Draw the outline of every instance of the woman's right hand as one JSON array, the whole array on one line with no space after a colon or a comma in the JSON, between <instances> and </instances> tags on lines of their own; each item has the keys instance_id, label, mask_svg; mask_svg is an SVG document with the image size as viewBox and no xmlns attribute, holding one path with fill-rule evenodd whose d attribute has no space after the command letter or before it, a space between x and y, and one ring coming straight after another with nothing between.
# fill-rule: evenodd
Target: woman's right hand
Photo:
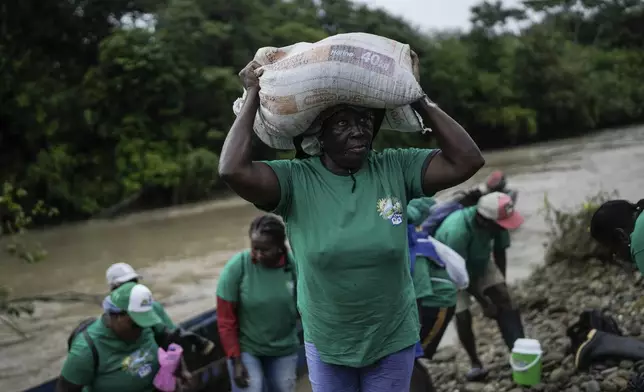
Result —
<instances>
[{"instance_id":1,"label":"woman's right hand","mask_svg":"<svg viewBox=\"0 0 644 392\"><path fill-rule=\"evenodd\" d=\"M239 76L246 90L255 89L259 90L259 77L263 72L259 63L253 60L245 67L239 72Z\"/></svg>"},{"instance_id":2,"label":"woman's right hand","mask_svg":"<svg viewBox=\"0 0 644 392\"><path fill-rule=\"evenodd\" d=\"M233 380L237 386L237 387L242 388L247 388L249 385L249 377L248 372L245 366L241 360L242 359L238 357L233 359Z\"/></svg>"}]
</instances>

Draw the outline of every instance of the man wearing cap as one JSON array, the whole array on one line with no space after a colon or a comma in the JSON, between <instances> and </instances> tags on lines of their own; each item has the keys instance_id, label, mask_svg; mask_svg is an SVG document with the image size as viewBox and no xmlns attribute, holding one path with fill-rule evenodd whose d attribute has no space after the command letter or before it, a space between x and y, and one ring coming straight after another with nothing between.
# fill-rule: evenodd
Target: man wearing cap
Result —
<instances>
[{"instance_id":1,"label":"man wearing cap","mask_svg":"<svg viewBox=\"0 0 644 392\"><path fill-rule=\"evenodd\" d=\"M488 175L485 182L469 190L456 192L453 200L458 202L464 207L476 206L481 197L492 192L499 192L504 193L511 197L515 206L518 195L518 191L508 188L507 184L507 180L504 173L500 170L495 170ZM506 276L506 260L503 258L495 258L494 261L504 277Z\"/></svg>"},{"instance_id":2,"label":"man wearing cap","mask_svg":"<svg viewBox=\"0 0 644 392\"><path fill-rule=\"evenodd\" d=\"M518 310L513 305L503 276L496 264L490 261L491 253L496 258L506 258L506 250L510 245L509 230L517 229L523 222L523 217L514 210L514 204L510 196L499 192L492 192L481 197L476 206L468 207L451 213L438 228L434 237L464 257L470 280L468 290L459 292L456 307L456 322L458 335L471 360L472 368L466 377L471 381L484 379L487 373L477 355L472 325L472 317L469 309L471 304L470 295L474 296L483 308L486 316L496 319L503 339L510 351L516 339L524 337L523 328Z\"/></svg>"},{"instance_id":3,"label":"man wearing cap","mask_svg":"<svg viewBox=\"0 0 644 392\"><path fill-rule=\"evenodd\" d=\"M126 263L114 263L106 270L106 277L110 292L121 286L122 284L130 282L138 283L142 278L133 268L132 266ZM162 325L170 329L175 329L176 326L167 313L161 303L154 301L151 305L158 316Z\"/></svg>"},{"instance_id":4,"label":"man wearing cap","mask_svg":"<svg viewBox=\"0 0 644 392\"><path fill-rule=\"evenodd\" d=\"M152 327L162 322L154 310L152 294L146 286L130 282L121 285L110 293L103 302L104 314L75 337L63 366L55 392L80 392L87 386L94 392L151 392L155 390L153 380L159 368L157 357L158 346Z\"/></svg>"}]
</instances>

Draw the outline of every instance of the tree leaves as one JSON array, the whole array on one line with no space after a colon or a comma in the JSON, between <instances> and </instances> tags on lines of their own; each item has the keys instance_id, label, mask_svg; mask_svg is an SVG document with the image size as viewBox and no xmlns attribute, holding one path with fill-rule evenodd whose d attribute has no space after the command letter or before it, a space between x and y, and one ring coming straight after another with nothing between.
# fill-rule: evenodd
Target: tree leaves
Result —
<instances>
[{"instance_id":1,"label":"tree leaves","mask_svg":"<svg viewBox=\"0 0 644 392\"><path fill-rule=\"evenodd\" d=\"M634 0L527 0L512 9L495 0L484 1L472 8L473 29L469 32L439 32L429 36L381 9L374 9L345 0L178 0L50 1L22 0L0 10L4 30L0 47L0 123L0 181L7 180L28 192L23 201L28 207L41 200L60 209L55 219L85 218L141 194L140 206L181 203L210 197L220 185L216 175L217 161L226 133L233 121L232 103L242 92L237 74L259 47L288 45L300 41L316 41L336 32L363 31L409 43L420 56L422 87L442 108L464 125L481 147L499 147L584 133L600 127L621 125L644 120L644 32L644 4ZM434 141L417 134L382 132L376 142L377 147L433 145ZM279 155L267 148L257 148L257 158L272 159ZM540 23L526 23L527 16ZM35 220L52 219L44 214Z\"/></svg>"}]
</instances>

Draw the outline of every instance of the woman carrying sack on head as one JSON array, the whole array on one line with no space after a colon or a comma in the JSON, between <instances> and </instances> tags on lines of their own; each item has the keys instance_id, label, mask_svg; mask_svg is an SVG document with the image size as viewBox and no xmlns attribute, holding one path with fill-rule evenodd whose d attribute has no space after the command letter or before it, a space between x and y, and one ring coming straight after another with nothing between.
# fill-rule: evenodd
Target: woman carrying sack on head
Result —
<instances>
[{"instance_id":1,"label":"woman carrying sack on head","mask_svg":"<svg viewBox=\"0 0 644 392\"><path fill-rule=\"evenodd\" d=\"M294 392L296 381L297 353L300 343L297 335L296 282L295 266L287 250L285 228L279 217L272 215L262 215L251 223L249 234L252 249L237 253L226 265L219 279L217 290L218 327L221 341L228 360L228 368L233 391L263 392L267 386L269 392Z\"/></svg>"},{"instance_id":2,"label":"woman carrying sack on head","mask_svg":"<svg viewBox=\"0 0 644 392\"><path fill-rule=\"evenodd\" d=\"M400 392L409 390L419 332L418 314L410 271L405 208L411 198L433 195L438 191L461 183L476 173L485 163L477 146L464 129L426 97L411 105L431 129L441 149L387 149L381 152L372 151L373 139L384 119L384 111L349 105L337 105L320 114L321 131L317 137L320 148L318 155L303 159L262 162L252 160L253 125L260 103L260 64L252 61L240 74L247 93L246 99L225 141L219 164L219 176L241 197L262 209L282 216L288 227L289 242L297 263L298 277L298 306L302 319L309 375L313 392Z\"/></svg>"}]
</instances>

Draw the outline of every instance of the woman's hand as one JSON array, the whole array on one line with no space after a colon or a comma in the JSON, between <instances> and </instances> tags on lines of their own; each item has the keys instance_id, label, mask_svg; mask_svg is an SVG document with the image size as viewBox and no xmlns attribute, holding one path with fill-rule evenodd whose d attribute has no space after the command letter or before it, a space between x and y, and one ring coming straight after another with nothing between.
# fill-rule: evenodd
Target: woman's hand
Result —
<instances>
[{"instance_id":1,"label":"woman's hand","mask_svg":"<svg viewBox=\"0 0 644 392\"><path fill-rule=\"evenodd\" d=\"M253 60L245 67L239 72L239 76L246 90L250 90L255 89L259 90L259 78L263 72L259 63Z\"/></svg>"},{"instance_id":2,"label":"woman's hand","mask_svg":"<svg viewBox=\"0 0 644 392\"><path fill-rule=\"evenodd\" d=\"M249 375L247 370L240 357L235 357L237 358L233 358L233 376L235 384L240 388L247 388L249 385Z\"/></svg>"}]
</instances>

